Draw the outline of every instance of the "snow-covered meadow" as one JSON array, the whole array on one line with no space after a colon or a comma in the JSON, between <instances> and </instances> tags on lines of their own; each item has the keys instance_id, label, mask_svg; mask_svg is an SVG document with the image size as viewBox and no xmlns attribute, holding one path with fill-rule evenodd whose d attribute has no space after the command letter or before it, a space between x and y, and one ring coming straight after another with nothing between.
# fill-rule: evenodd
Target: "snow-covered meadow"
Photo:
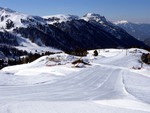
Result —
<instances>
[{"instance_id":1,"label":"snow-covered meadow","mask_svg":"<svg viewBox=\"0 0 150 113\"><path fill-rule=\"evenodd\" d=\"M150 66L143 63L143 68L139 70L141 66L140 59L141 54L146 51L139 49L131 49L127 50L117 49L107 49L103 50L98 50L99 54L97 57L92 56L93 51L89 51L88 57L81 58L86 61L89 61L91 65L78 64L80 68L77 68L71 63L80 57L71 56L64 53L47 56L42 57L31 63L27 64L14 66L3 68L0 72L0 113L150 113Z\"/></svg>"}]
</instances>

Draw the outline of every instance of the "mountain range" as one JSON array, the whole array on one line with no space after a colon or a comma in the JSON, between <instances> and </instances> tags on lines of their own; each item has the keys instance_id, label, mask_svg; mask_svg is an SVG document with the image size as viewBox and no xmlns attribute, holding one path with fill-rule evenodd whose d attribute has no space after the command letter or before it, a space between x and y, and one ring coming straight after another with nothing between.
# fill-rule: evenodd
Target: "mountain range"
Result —
<instances>
[{"instance_id":1,"label":"mountain range","mask_svg":"<svg viewBox=\"0 0 150 113\"><path fill-rule=\"evenodd\" d=\"M135 23L126 21L127 20L121 20L123 21L114 22L114 24L115 24L127 31L129 34L133 36L139 40L144 42L146 45L150 46L150 24Z\"/></svg>"},{"instance_id":2,"label":"mountain range","mask_svg":"<svg viewBox=\"0 0 150 113\"><path fill-rule=\"evenodd\" d=\"M70 51L78 49L85 49L108 48L122 48L139 47L146 48L149 46L147 46L142 42L136 39L121 28L107 20L104 16L98 15L100 14L89 13L81 17L80 17L73 15L55 15L42 17L38 16L27 15L22 13L17 12L7 8L0 8L0 50L2 55L2 52L5 56L10 57L14 56L9 48L14 48L18 50L24 50L29 52L38 51ZM5 47L7 46L9 54L8 55L6 51L5 53Z\"/></svg>"}]
</instances>

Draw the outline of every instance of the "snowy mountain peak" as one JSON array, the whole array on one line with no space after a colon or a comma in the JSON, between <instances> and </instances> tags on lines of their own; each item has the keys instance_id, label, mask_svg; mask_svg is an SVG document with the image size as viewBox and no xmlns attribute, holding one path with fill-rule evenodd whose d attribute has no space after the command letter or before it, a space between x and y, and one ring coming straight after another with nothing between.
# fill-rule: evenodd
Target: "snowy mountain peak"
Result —
<instances>
[{"instance_id":1,"label":"snowy mountain peak","mask_svg":"<svg viewBox=\"0 0 150 113\"><path fill-rule=\"evenodd\" d=\"M130 23L126 20L123 20L119 21L113 23L117 25L120 24L126 24Z\"/></svg>"},{"instance_id":2,"label":"snowy mountain peak","mask_svg":"<svg viewBox=\"0 0 150 113\"><path fill-rule=\"evenodd\" d=\"M48 24L60 23L73 20L79 19L79 17L75 15L67 15L59 14L57 15L46 16L42 17L48 22Z\"/></svg>"},{"instance_id":3,"label":"snowy mountain peak","mask_svg":"<svg viewBox=\"0 0 150 113\"><path fill-rule=\"evenodd\" d=\"M83 16L84 17L93 17L91 16L98 17L104 17L99 14L93 13L88 13Z\"/></svg>"},{"instance_id":4,"label":"snowy mountain peak","mask_svg":"<svg viewBox=\"0 0 150 113\"><path fill-rule=\"evenodd\" d=\"M82 18L83 19L86 21L91 21L102 22L100 21L106 22L107 21L105 17L100 15L101 14L90 13L85 14Z\"/></svg>"}]
</instances>

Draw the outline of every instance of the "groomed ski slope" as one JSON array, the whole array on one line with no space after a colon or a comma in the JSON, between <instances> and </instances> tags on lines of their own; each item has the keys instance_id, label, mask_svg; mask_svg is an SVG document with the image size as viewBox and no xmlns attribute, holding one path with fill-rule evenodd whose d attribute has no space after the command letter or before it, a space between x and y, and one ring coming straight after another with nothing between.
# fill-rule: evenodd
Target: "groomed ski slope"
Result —
<instances>
[{"instance_id":1,"label":"groomed ski slope","mask_svg":"<svg viewBox=\"0 0 150 113\"><path fill-rule=\"evenodd\" d=\"M47 58L53 56L46 56L39 59L29 64L22 65L3 68L0 72L0 113L150 113L150 66L144 64L141 70L136 69L141 65L139 61L142 53L140 52L147 52L143 50L130 49L128 50L107 49L109 50L100 50L99 56L95 57L92 56L93 51L89 51L88 57L84 58L89 60L92 66L86 66L86 65L81 68L74 68L71 63L73 61L78 58L67 55L63 53L58 56L62 58L61 63L64 65L59 65L51 66L47 65ZM50 65L55 63L49 62ZM53 55L54 58L58 55Z\"/></svg>"}]
</instances>

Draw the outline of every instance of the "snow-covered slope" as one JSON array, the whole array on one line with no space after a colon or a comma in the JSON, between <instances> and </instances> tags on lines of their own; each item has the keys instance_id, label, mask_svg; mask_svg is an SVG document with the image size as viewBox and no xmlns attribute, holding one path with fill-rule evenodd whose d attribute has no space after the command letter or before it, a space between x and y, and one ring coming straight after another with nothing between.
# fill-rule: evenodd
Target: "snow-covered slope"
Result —
<instances>
[{"instance_id":1,"label":"snow-covered slope","mask_svg":"<svg viewBox=\"0 0 150 113\"><path fill-rule=\"evenodd\" d=\"M88 57L82 59L88 59L91 65L84 66L83 68L74 68L71 63L73 61L77 59L77 57L71 56L64 53L50 56L46 56L39 59L29 64L21 65L19 66L7 67L0 71L0 113L44 113L42 112L51 113L115 113L149 113L150 111L150 66L144 64L142 69L138 70L141 65L139 61L142 53L140 52L148 52L140 49L119 50L113 49L102 50L101 48L97 57L92 56L93 51L89 51Z\"/></svg>"},{"instance_id":2,"label":"snow-covered slope","mask_svg":"<svg viewBox=\"0 0 150 113\"><path fill-rule=\"evenodd\" d=\"M19 29L28 29L28 27L36 27L38 30L37 26L40 25L46 26L47 24L43 18L38 16L33 16L29 15L14 11L10 9L6 8L1 8L0 6L0 24L1 38L0 42L1 46L3 44L11 46L15 46L17 49L22 50L26 50L28 52L32 52L39 51L37 52L45 51L49 51L54 52L59 51L58 49L54 49L54 47L46 47L44 43L42 42L40 38L34 39L36 40L35 42L31 41L28 37L23 36L23 34L19 33ZM29 35L28 33L27 35Z\"/></svg>"},{"instance_id":3,"label":"snow-covered slope","mask_svg":"<svg viewBox=\"0 0 150 113\"><path fill-rule=\"evenodd\" d=\"M38 44L31 42L32 41L21 36L20 35L17 39L17 40L19 44L20 45L15 47L19 50L23 50L28 52L28 53L32 52L33 53L37 52L42 53L43 52L50 51L55 53L56 52L61 52L61 50L55 48L49 47L47 47L44 45L42 43L39 38L39 42L41 45L40 47Z\"/></svg>"},{"instance_id":4,"label":"snow-covered slope","mask_svg":"<svg viewBox=\"0 0 150 113\"><path fill-rule=\"evenodd\" d=\"M25 27L25 28L29 26L29 25L33 25L33 26L37 24L38 23L42 24L46 24L46 23L43 19L43 18L36 16L31 16L21 13L17 12L7 8L1 8L0 6L0 29L13 30L15 28Z\"/></svg>"}]
</instances>

